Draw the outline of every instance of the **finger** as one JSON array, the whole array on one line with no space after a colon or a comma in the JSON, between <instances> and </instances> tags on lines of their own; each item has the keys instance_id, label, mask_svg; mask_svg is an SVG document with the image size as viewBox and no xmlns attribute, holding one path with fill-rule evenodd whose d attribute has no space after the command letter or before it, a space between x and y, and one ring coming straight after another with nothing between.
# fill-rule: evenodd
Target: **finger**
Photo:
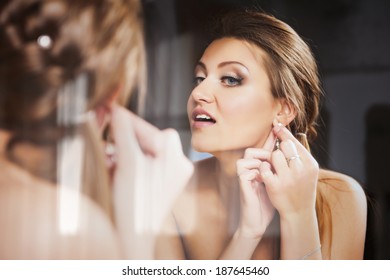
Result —
<instances>
[{"instance_id":1,"label":"finger","mask_svg":"<svg viewBox=\"0 0 390 280\"><path fill-rule=\"evenodd\" d=\"M307 149L296 139L288 129L281 124L279 123L274 123L273 131L276 137L280 139L282 141L291 140L296 146L299 152L305 151L303 152L308 153Z\"/></svg>"},{"instance_id":2,"label":"finger","mask_svg":"<svg viewBox=\"0 0 390 280\"><path fill-rule=\"evenodd\" d=\"M268 151L271 152L274 150L275 144L277 138L275 134L272 129L271 130L263 146L263 149Z\"/></svg>"},{"instance_id":3,"label":"finger","mask_svg":"<svg viewBox=\"0 0 390 280\"><path fill-rule=\"evenodd\" d=\"M272 172L271 165L267 162L262 162L259 169L260 171L260 175L261 179L267 187L275 187L277 183L277 176Z\"/></svg>"},{"instance_id":4,"label":"finger","mask_svg":"<svg viewBox=\"0 0 390 280\"><path fill-rule=\"evenodd\" d=\"M284 154L286 158L289 157L293 156L298 154L297 148L296 147L292 140L288 139L287 140L281 141L280 144L280 149Z\"/></svg>"},{"instance_id":5,"label":"finger","mask_svg":"<svg viewBox=\"0 0 390 280\"><path fill-rule=\"evenodd\" d=\"M160 160L162 167L161 165L160 170L162 168L164 176L167 181L166 185L170 187L170 192L175 195L179 193L181 189L185 187L193 172L194 167L192 163L184 154L182 148L181 141L179 135L177 131L173 129L167 129L162 131L161 140L159 144L161 146L160 149L155 151L156 159ZM160 183L164 186L163 182Z\"/></svg>"},{"instance_id":6,"label":"finger","mask_svg":"<svg viewBox=\"0 0 390 280\"><path fill-rule=\"evenodd\" d=\"M136 136L140 146L143 152L152 156L156 156L156 155L161 148L161 138L163 134L162 131L138 116L127 110L128 113L133 123L134 128L134 132ZM177 136L173 136L174 139Z\"/></svg>"},{"instance_id":7,"label":"finger","mask_svg":"<svg viewBox=\"0 0 390 280\"><path fill-rule=\"evenodd\" d=\"M239 178L242 183L249 184L250 186L250 182L258 178L259 174L260 174L258 169L250 169L252 170L247 170L240 175Z\"/></svg>"},{"instance_id":8,"label":"finger","mask_svg":"<svg viewBox=\"0 0 390 280\"><path fill-rule=\"evenodd\" d=\"M113 115L111 125L114 130L115 126L117 128L116 133L119 134L128 132L130 127L133 135L132 138L136 138L137 147L141 149L143 153L148 155L155 156L156 152L160 150L161 144L160 146L161 138L160 140L162 134L160 130L141 118L137 116L130 111L124 108L117 105L112 106ZM120 140L121 137L115 137L116 141Z\"/></svg>"},{"instance_id":9,"label":"finger","mask_svg":"<svg viewBox=\"0 0 390 280\"><path fill-rule=\"evenodd\" d=\"M153 153L158 154L163 151L169 151L171 154L176 155L182 155L184 154L182 148L181 140L179 135L177 131L175 129L169 128L164 130L159 134L161 134L159 143L155 143L153 149L154 147Z\"/></svg>"},{"instance_id":10,"label":"finger","mask_svg":"<svg viewBox=\"0 0 390 280\"><path fill-rule=\"evenodd\" d=\"M247 148L245 151L244 158L248 159L250 158L254 158L262 160L270 160L271 152L267 150L263 149L255 148Z\"/></svg>"},{"instance_id":11,"label":"finger","mask_svg":"<svg viewBox=\"0 0 390 280\"><path fill-rule=\"evenodd\" d=\"M257 199L254 194L253 192L257 190L253 188L253 183L251 183L255 180L259 180L260 177L258 169L251 169L253 170L248 170L239 176L239 180L241 189L241 193L243 194L243 200L247 202L252 201Z\"/></svg>"},{"instance_id":12,"label":"finger","mask_svg":"<svg viewBox=\"0 0 390 280\"><path fill-rule=\"evenodd\" d=\"M100 105L102 106L98 106L94 111L96 116L96 119L100 135L103 135L104 130L108 124L109 123L110 111L110 110L106 108L107 107Z\"/></svg>"},{"instance_id":13,"label":"finger","mask_svg":"<svg viewBox=\"0 0 390 280\"><path fill-rule=\"evenodd\" d=\"M273 130L276 136L282 141L289 139L294 143L296 147L301 160L304 164L304 165L309 164L315 164L316 162L315 158L314 158L308 150L297 140L287 128L280 124L275 124L274 122L274 126Z\"/></svg>"},{"instance_id":14,"label":"finger","mask_svg":"<svg viewBox=\"0 0 390 280\"><path fill-rule=\"evenodd\" d=\"M130 117L126 110L118 106L113 106L112 110L111 125L112 135L114 139L115 143L116 155L117 164L120 166L124 166L132 163L128 161L130 161L137 153L141 152L136 136L134 132L134 128Z\"/></svg>"},{"instance_id":15,"label":"finger","mask_svg":"<svg viewBox=\"0 0 390 280\"><path fill-rule=\"evenodd\" d=\"M299 155L296 147L294 143L289 139L285 140L280 143L280 149L283 153L287 162L287 165L291 168L297 168L302 166L302 162Z\"/></svg>"},{"instance_id":16,"label":"finger","mask_svg":"<svg viewBox=\"0 0 390 280\"><path fill-rule=\"evenodd\" d=\"M166 161L166 168L170 167L171 171L173 166L176 168L174 171L177 181L179 177L185 181L190 178L192 174L194 169L193 164L185 155L182 148L181 140L179 134L176 130L170 128L162 131L161 141L159 150L154 151L156 157L163 157ZM176 173L179 169L181 174ZM177 184L183 186L185 184Z\"/></svg>"},{"instance_id":17,"label":"finger","mask_svg":"<svg viewBox=\"0 0 390 280\"><path fill-rule=\"evenodd\" d=\"M260 167L261 161L257 159L253 159L241 159L237 160L236 165L237 171L237 175L240 176L240 175L245 173L249 170L253 169L257 169Z\"/></svg>"},{"instance_id":18,"label":"finger","mask_svg":"<svg viewBox=\"0 0 390 280\"><path fill-rule=\"evenodd\" d=\"M279 149L273 152L271 156L271 161L272 167L273 167L276 174L276 175L280 176L289 172L289 169L284 153Z\"/></svg>"}]
</instances>

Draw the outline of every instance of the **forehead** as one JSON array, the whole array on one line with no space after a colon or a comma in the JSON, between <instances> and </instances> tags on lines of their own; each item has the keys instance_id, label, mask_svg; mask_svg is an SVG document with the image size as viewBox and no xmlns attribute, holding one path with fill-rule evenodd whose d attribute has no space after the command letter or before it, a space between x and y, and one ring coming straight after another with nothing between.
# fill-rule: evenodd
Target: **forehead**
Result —
<instances>
[{"instance_id":1,"label":"forehead","mask_svg":"<svg viewBox=\"0 0 390 280\"><path fill-rule=\"evenodd\" d=\"M257 46L244 40L240 40L235 38L229 38L216 39L208 46L203 55L201 59L202 62L211 66L214 64L218 64L225 61L237 61L245 65L248 69L253 68L264 68L267 57L268 57L264 50Z\"/></svg>"}]
</instances>

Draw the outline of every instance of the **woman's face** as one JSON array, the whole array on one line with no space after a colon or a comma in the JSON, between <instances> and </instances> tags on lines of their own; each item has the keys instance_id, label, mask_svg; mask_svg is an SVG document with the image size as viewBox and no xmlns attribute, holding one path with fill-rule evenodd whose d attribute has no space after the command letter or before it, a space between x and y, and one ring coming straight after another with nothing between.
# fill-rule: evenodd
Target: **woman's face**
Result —
<instances>
[{"instance_id":1,"label":"woman's face","mask_svg":"<svg viewBox=\"0 0 390 280\"><path fill-rule=\"evenodd\" d=\"M261 147L269 134L272 127L272 122L280 109L280 103L272 96L270 83L265 66L266 53L258 47L241 40L230 38L223 38L215 41L206 49L195 69L195 86L189 98L187 108L192 134L192 144L195 150L214 154L219 152L241 150L250 147Z\"/></svg>"}]
</instances>

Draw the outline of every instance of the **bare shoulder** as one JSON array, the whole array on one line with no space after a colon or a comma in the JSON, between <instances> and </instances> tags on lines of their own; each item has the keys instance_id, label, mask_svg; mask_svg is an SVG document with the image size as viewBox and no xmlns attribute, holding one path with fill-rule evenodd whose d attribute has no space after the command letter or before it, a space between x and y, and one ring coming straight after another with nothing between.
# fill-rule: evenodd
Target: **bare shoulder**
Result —
<instances>
[{"instance_id":1,"label":"bare shoulder","mask_svg":"<svg viewBox=\"0 0 390 280\"><path fill-rule=\"evenodd\" d=\"M325 234L322 241L324 249L323 256L330 259L362 259L363 257L367 218L367 201L366 196L362 187L356 180L351 177L341 173L327 170L321 170L320 173L318 186L323 199L331 214L331 235ZM331 248L327 248L326 244L331 244Z\"/></svg>"},{"instance_id":2,"label":"bare shoulder","mask_svg":"<svg viewBox=\"0 0 390 280\"><path fill-rule=\"evenodd\" d=\"M340 198L347 197L351 198L351 196L357 199L366 199L364 191L361 185L353 178L347 175L334 171L321 169L320 172L319 179L320 183L319 186L326 195L340 197Z\"/></svg>"},{"instance_id":3,"label":"bare shoulder","mask_svg":"<svg viewBox=\"0 0 390 280\"><path fill-rule=\"evenodd\" d=\"M363 225L366 221L367 211L367 201L365 193L361 185L356 180L349 176L338 172L327 170L321 170L319 178L319 186L321 193L332 211L332 216L335 221L340 220L344 223L347 219L350 222L354 221Z\"/></svg>"},{"instance_id":4,"label":"bare shoulder","mask_svg":"<svg viewBox=\"0 0 390 280\"><path fill-rule=\"evenodd\" d=\"M36 180L23 173L14 171L20 176L15 180L3 181L0 187L0 213L8 213L0 216L0 227L7 230L2 232L0 240L0 258L19 259L83 259L106 258L118 258L117 252L118 248L116 236L107 216L93 201L79 193L66 193L62 198L55 186L40 180Z\"/></svg>"}]
</instances>

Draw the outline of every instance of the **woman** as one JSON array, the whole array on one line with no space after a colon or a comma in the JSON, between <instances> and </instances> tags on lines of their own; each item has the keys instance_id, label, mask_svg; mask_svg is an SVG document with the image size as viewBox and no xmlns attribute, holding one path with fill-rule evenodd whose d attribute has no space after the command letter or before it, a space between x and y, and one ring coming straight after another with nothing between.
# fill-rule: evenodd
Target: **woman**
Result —
<instances>
[{"instance_id":1,"label":"woman","mask_svg":"<svg viewBox=\"0 0 390 280\"><path fill-rule=\"evenodd\" d=\"M190 175L192 166L182 153L178 135L173 131L160 131L119 105L124 104L136 85L142 93L145 74L141 11L139 0L14 0L1 2L0 8L0 226L2 230L0 237L0 259L42 259L151 258L155 232L176 191L185 184ZM141 207L147 202L152 203L161 199L161 194L166 194L164 202L146 211ZM107 142L107 158L104 152L103 142ZM152 176L156 181L147 180ZM177 178L177 170L182 171Z\"/></svg>"},{"instance_id":2,"label":"woman","mask_svg":"<svg viewBox=\"0 0 390 280\"><path fill-rule=\"evenodd\" d=\"M363 255L366 224L366 199L363 190L355 180L343 174L319 168L309 149L307 139L315 139L315 128L321 91L316 64L309 48L290 26L272 16L261 13L248 11L229 14L222 19L215 38L204 52L195 69L195 86L188 100L188 113L192 134L192 145L196 151L212 153L213 157L197 162L193 178L183 194L178 199L159 239L157 253L159 258L222 259L362 259Z\"/></svg>"}]
</instances>

